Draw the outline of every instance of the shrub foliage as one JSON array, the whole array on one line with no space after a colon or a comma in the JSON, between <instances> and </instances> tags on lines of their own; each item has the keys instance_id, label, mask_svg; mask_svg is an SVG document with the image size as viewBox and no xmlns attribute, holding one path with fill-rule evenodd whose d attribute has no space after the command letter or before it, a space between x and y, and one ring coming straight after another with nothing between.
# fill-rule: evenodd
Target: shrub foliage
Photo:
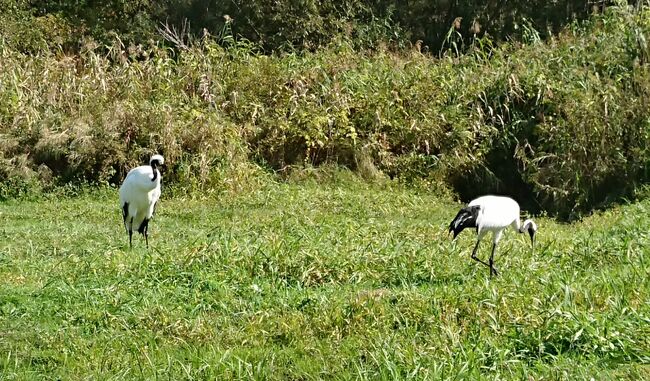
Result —
<instances>
[{"instance_id":1,"label":"shrub foliage","mask_svg":"<svg viewBox=\"0 0 650 381\"><path fill-rule=\"evenodd\" d=\"M600 9L612 1L567 0L562 2L537 0L511 1L505 6L499 0L411 0L407 3L391 0L360 1L356 0L325 1L303 0L248 1L240 0L111 0L99 1L77 0L0 0L0 19L7 28L0 28L0 35L21 49L31 49L52 38L70 48L77 47L79 35L88 35L104 43L110 43L115 32L126 42L142 43L155 36L156 27L166 23L179 27L186 22L187 28L196 34L206 32L217 36L228 23L234 34L255 42L268 51L283 51L291 48L312 50L327 45L342 34L348 36L357 46L372 47L378 39L400 43L420 40L436 53L447 36L449 26L456 20L459 48L465 45L475 37L488 33L498 40L520 35L524 30L522 20L529 20L538 27L542 35L559 30L562 26L575 19L586 19L593 8Z\"/></svg>"},{"instance_id":2,"label":"shrub foliage","mask_svg":"<svg viewBox=\"0 0 650 381\"><path fill-rule=\"evenodd\" d=\"M647 36L650 28L650 12L611 7L606 14L575 24L543 43L532 26L525 30L522 41L496 45L487 37L474 40L466 54L458 56L451 45L442 58L433 58L415 49L397 52L385 49L359 51L343 37L315 52L260 54L256 44L227 37L217 43L208 36L177 52L155 44L125 46L117 36L107 48L87 39L78 55L49 50L27 54L6 44L1 45L0 84L0 193L3 198L60 182L118 182L130 167L145 160L153 150L164 154L171 165L166 174L168 180L208 187L224 183L224 178L245 178L258 166L280 170L293 166L334 163L362 171L370 170L409 182L434 185L449 184L465 199L490 190L532 200L528 208L569 216L632 193L637 184L648 180L649 85Z\"/></svg>"}]
</instances>

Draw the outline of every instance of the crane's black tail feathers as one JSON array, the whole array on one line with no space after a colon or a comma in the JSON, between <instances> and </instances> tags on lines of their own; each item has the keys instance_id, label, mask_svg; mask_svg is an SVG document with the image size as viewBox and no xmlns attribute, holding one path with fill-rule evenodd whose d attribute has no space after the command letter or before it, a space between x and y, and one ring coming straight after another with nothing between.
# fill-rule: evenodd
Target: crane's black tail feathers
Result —
<instances>
[{"instance_id":1,"label":"crane's black tail feathers","mask_svg":"<svg viewBox=\"0 0 650 381\"><path fill-rule=\"evenodd\" d=\"M143 234L143 235L146 233L148 226L149 219L145 218L141 224L138 229L138 233Z\"/></svg>"},{"instance_id":2,"label":"crane's black tail feathers","mask_svg":"<svg viewBox=\"0 0 650 381\"><path fill-rule=\"evenodd\" d=\"M458 234L463 230L467 228L477 227L477 218L480 210L480 206L470 206L462 208L457 214L455 218L451 222L448 228L449 232L453 232L453 238L455 239Z\"/></svg>"},{"instance_id":3,"label":"crane's black tail feathers","mask_svg":"<svg viewBox=\"0 0 650 381\"><path fill-rule=\"evenodd\" d=\"M124 226L128 233L129 230L127 226L127 219L128 215L129 203L127 202L126 201L122 207L123 220Z\"/></svg>"}]
</instances>

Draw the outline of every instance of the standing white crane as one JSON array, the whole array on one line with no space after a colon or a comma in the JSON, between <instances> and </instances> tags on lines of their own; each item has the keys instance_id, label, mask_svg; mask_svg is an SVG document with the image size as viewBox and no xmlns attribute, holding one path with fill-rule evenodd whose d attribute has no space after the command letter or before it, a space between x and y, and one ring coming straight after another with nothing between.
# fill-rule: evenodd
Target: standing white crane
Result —
<instances>
[{"instance_id":1,"label":"standing white crane","mask_svg":"<svg viewBox=\"0 0 650 381\"><path fill-rule=\"evenodd\" d=\"M465 207L460 210L452 221L449 226L449 231L454 233L454 240L460 232L466 228L476 228L477 232L477 243L473 250L471 258L489 267L490 269L490 275L499 275L494 265L494 256L496 248L504 230L510 225L520 233L528 232L530 236L532 246L534 249L534 236L538 226L530 219L525 220L522 225L520 221L520 208L517 202L511 198L502 196L486 195L473 200ZM493 245L491 254L488 262L479 259L476 255L479 244L483 237L490 231L493 232Z\"/></svg>"},{"instance_id":2,"label":"standing white crane","mask_svg":"<svg viewBox=\"0 0 650 381\"><path fill-rule=\"evenodd\" d=\"M155 207L161 193L161 182L162 178L158 169L164 162L163 156L157 154L152 156L148 165L139 166L130 170L119 190L120 204L122 210L125 229L126 229L129 236L129 243L132 248L132 236L134 226L144 237L148 249L148 224L155 210Z\"/></svg>"}]
</instances>

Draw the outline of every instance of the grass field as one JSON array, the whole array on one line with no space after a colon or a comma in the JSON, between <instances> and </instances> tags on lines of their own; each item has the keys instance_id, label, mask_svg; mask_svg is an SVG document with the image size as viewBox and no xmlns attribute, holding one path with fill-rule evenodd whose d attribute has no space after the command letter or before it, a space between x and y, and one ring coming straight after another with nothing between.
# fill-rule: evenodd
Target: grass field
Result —
<instances>
[{"instance_id":1,"label":"grass field","mask_svg":"<svg viewBox=\"0 0 650 381\"><path fill-rule=\"evenodd\" d=\"M151 248L147 251L140 236L134 237L134 249L129 251L114 188L91 191L76 197L49 197L36 201L11 201L0 204L0 379L269 379L501 379L526 380L585 379L650 379L650 200L621 206L569 225L538 217L538 243L533 254L526 235L507 231L495 260L502 276L490 280L487 268L469 259L475 237L472 231L463 232L453 244L445 229L460 205L432 194L394 187L368 186L353 181L326 185L310 183L268 185L244 194L203 199L165 192L150 231ZM490 245L486 240L479 256L488 256Z\"/></svg>"}]
</instances>

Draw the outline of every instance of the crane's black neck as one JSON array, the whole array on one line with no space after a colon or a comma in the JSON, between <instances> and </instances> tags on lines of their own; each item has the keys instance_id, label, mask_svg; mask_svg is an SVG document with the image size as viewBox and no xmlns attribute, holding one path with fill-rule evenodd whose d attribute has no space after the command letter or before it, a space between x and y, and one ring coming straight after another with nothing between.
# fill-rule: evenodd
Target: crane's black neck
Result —
<instances>
[{"instance_id":1,"label":"crane's black neck","mask_svg":"<svg viewBox=\"0 0 650 381\"><path fill-rule=\"evenodd\" d=\"M159 164L158 160L152 160L150 164L152 168L153 176L151 180L153 182L155 182L157 180L158 176L158 172L157 167Z\"/></svg>"}]
</instances>

